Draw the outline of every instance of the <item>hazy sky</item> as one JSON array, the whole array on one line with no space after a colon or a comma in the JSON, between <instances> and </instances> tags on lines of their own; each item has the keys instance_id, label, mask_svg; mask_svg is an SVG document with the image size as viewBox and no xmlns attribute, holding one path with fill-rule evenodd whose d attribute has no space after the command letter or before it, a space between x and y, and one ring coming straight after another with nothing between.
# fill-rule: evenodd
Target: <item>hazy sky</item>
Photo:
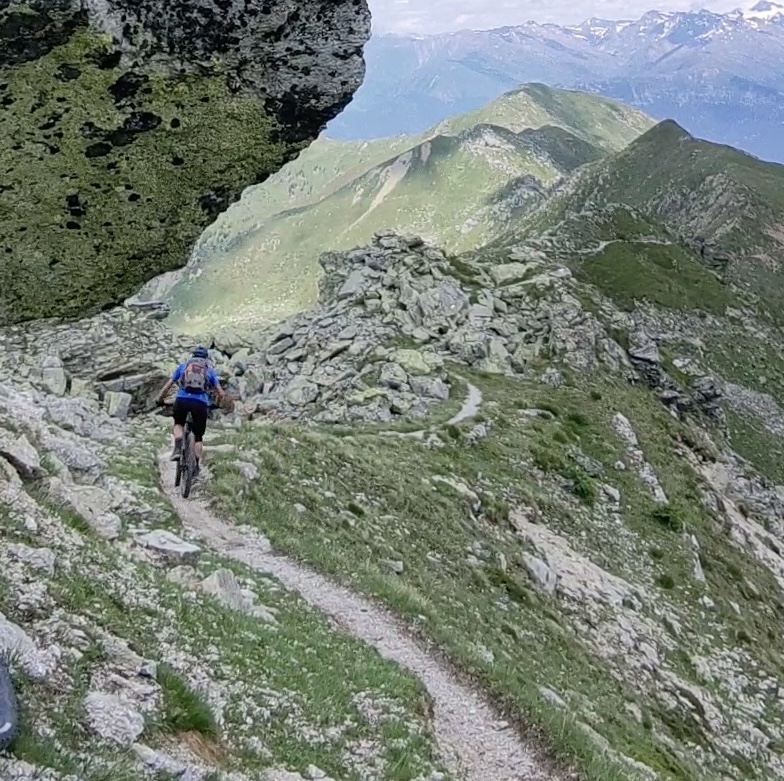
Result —
<instances>
[{"instance_id":1,"label":"hazy sky","mask_svg":"<svg viewBox=\"0 0 784 781\"><path fill-rule=\"evenodd\" d=\"M652 8L662 11L708 9L713 11L724 12L740 7L750 7L755 1L731 0L635 0L368 0L373 14L374 31L420 34L428 34L468 28L485 29L522 23L528 20L566 24L575 24L593 16L607 19L636 18Z\"/></svg>"}]
</instances>

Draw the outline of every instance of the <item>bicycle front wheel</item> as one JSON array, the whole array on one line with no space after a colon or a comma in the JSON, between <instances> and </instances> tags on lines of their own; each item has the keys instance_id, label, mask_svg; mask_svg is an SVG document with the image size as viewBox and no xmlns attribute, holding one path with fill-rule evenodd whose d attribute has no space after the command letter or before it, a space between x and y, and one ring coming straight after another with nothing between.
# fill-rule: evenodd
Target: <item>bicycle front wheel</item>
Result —
<instances>
[{"instance_id":1,"label":"bicycle front wheel","mask_svg":"<svg viewBox=\"0 0 784 781\"><path fill-rule=\"evenodd\" d=\"M174 486L179 487L181 483L182 474L183 468L182 463L183 465L182 452L181 457L176 461Z\"/></svg>"}]
</instances>

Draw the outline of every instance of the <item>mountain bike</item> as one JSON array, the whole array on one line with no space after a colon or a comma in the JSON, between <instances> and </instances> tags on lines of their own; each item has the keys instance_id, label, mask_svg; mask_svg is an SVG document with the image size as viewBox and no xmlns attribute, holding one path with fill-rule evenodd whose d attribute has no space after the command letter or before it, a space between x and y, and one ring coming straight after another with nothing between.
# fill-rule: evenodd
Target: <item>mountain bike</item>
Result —
<instances>
[{"instance_id":1,"label":"mountain bike","mask_svg":"<svg viewBox=\"0 0 784 781\"><path fill-rule=\"evenodd\" d=\"M180 457L176 462L175 482L174 483L175 487L180 487L181 496L186 499L189 497L193 482L195 478L197 470L195 451L195 437L192 430L192 417L189 411L183 430L183 436Z\"/></svg>"},{"instance_id":2,"label":"mountain bike","mask_svg":"<svg viewBox=\"0 0 784 781\"><path fill-rule=\"evenodd\" d=\"M0 653L0 751L4 751L12 745L18 735L19 725L18 702L6 660Z\"/></svg>"},{"instance_id":3,"label":"mountain bike","mask_svg":"<svg viewBox=\"0 0 784 781\"><path fill-rule=\"evenodd\" d=\"M188 413L183 430L183 439L180 457L176 462L175 480L174 485L179 488L183 498L188 498L195 478L198 472L195 454L195 437L192 431L192 415ZM208 417L212 420L214 411L221 408L227 411L233 411L236 400L236 394L227 392L221 405L216 404L214 400L210 401ZM163 409L161 414L168 416L172 414L173 406L163 402L159 404Z\"/></svg>"}]
</instances>

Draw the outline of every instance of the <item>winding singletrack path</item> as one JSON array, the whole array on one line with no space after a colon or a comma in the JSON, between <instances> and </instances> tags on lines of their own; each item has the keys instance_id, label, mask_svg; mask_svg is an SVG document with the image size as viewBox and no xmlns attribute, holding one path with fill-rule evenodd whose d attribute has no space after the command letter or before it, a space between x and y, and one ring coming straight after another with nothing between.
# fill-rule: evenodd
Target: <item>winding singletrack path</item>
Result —
<instances>
[{"instance_id":1,"label":"winding singletrack path","mask_svg":"<svg viewBox=\"0 0 784 781\"><path fill-rule=\"evenodd\" d=\"M381 656L396 663L413 674L422 682L432 700L434 730L442 760L458 780L465 781L558 781L558 777L540 752L522 738L516 729L501 718L483 695L461 681L447 664L426 651L391 613L370 600L300 564L284 556L273 553L270 543L263 535L247 527L236 527L216 517L196 495L184 501L173 486L174 468L167 451L158 455L161 483L188 535L220 555L277 578L284 586L300 595L312 606L329 616L342 631L375 648Z\"/></svg>"}]
</instances>

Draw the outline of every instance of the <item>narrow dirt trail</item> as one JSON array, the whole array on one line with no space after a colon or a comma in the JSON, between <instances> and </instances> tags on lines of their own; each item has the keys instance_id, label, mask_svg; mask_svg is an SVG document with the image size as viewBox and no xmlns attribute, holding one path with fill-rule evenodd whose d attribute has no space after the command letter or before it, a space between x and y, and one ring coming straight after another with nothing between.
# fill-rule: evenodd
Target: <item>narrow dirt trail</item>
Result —
<instances>
[{"instance_id":1,"label":"narrow dirt trail","mask_svg":"<svg viewBox=\"0 0 784 781\"><path fill-rule=\"evenodd\" d=\"M456 777L464 781L556 781L557 777L550 768L542 764L539 752L524 741L515 729L497 715L486 698L459 680L446 664L426 652L410 635L400 621L382 607L304 566L272 551L269 541L261 534L247 527L236 527L215 517L197 496L184 501L173 487L174 469L167 452L158 455L162 485L189 536L221 555L246 565L256 571L274 576L287 588L300 594L310 605L331 617L341 630L375 648L382 657L395 662L416 676L424 685L432 699L434 730L442 759Z\"/></svg>"},{"instance_id":2,"label":"narrow dirt trail","mask_svg":"<svg viewBox=\"0 0 784 781\"><path fill-rule=\"evenodd\" d=\"M450 426L455 426L476 416L479 411L483 401L483 396L481 390L463 378L458 376L466 385L466 395L459 411L443 425ZM409 432L387 431L379 431L379 436L395 438L423 440L428 433L435 433L439 426L435 425L425 429L421 429Z\"/></svg>"},{"instance_id":3,"label":"narrow dirt trail","mask_svg":"<svg viewBox=\"0 0 784 781\"><path fill-rule=\"evenodd\" d=\"M608 246L619 243L632 244L652 244L664 246L672 246L673 242L653 237L642 237L633 239L622 239L602 240L595 246L572 251L579 255L595 255L600 253Z\"/></svg>"}]
</instances>

